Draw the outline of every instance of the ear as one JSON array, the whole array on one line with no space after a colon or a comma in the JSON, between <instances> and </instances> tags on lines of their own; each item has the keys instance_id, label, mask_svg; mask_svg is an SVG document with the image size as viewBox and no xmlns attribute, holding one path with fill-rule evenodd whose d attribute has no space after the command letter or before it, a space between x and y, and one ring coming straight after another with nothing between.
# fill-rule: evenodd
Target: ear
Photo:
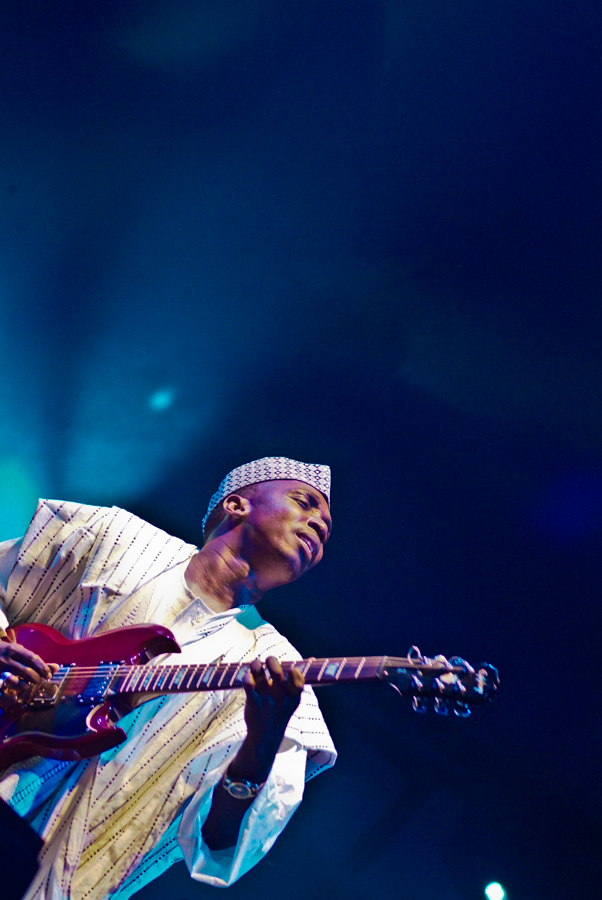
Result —
<instances>
[{"instance_id":1,"label":"ear","mask_svg":"<svg viewBox=\"0 0 602 900\"><path fill-rule=\"evenodd\" d=\"M234 524L238 524L246 519L251 509L251 503L248 498L238 494L230 494L223 502L223 508L225 512L234 522Z\"/></svg>"}]
</instances>

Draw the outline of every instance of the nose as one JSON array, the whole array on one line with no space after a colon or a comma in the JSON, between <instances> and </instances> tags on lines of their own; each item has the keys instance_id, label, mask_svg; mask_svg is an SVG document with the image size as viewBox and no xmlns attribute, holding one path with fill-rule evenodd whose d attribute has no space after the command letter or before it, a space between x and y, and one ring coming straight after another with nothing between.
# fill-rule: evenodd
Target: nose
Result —
<instances>
[{"instance_id":1,"label":"nose","mask_svg":"<svg viewBox=\"0 0 602 900\"><path fill-rule=\"evenodd\" d=\"M313 510L307 525L314 530L317 534L322 545L327 540L328 534L328 527L317 510Z\"/></svg>"}]
</instances>

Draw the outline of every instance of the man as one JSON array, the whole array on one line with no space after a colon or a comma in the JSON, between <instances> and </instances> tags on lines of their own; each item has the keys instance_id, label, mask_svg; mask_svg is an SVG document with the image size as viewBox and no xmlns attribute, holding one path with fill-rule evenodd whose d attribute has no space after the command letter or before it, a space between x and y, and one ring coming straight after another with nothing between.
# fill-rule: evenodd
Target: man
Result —
<instances>
[{"instance_id":1,"label":"man","mask_svg":"<svg viewBox=\"0 0 602 900\"><path fill-rule=\"evenodd\" d=\"M158 657L150 664L224 661L250 662L244 690L163 696L140 704L120 721L128 741L96 758L76 763L39 758L15 765L0 776L0 794L46 840L38 872L26 900L123 900L183 857L194 879L219 886L230 885L267 852L301 800L304 780L335 762L334 748L310 688L305 688L299 671L285 678L278 660L300 658L292 646L256 613L255 605L266 591L294 580L319 563L332 526L329 509L330 475L329 467L269 456L230 471L211 500L204 521L205 542L199 551L124 511L49 501L41 502L24 539L0 544L0 586L4 586L0 623L4 628L24 622L45 622L75 640L127 625L149 622L169 626L182 648L182 654ZM0 643L0 669L6 679L35 681L48 676L50 667L23 647L6 640Z\"/></svg>"}]
</instances>

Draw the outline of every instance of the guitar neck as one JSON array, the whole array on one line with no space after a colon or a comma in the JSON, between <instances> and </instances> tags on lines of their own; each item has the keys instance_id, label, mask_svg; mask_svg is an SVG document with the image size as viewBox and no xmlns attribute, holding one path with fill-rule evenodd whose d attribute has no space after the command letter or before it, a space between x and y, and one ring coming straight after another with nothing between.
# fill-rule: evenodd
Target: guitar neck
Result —
<instances>
[{"instance_id":1,"label":"guitar neck","mask_svg":"<svg viewBox=\"0 0 602 900\"><path fill-rule=\"evenodd\" d=\"M250 667L246 664L224 664L147 666L129 666L121 665L113 671L108 688L108 694L124 694L145 692L174 693L235 689L242 687L244 676ZM333 658L319 659L313 658L292 662L280 663L286 673L295 667L304 675L306 684L320 685L380 680L386 664L393 661L383 655L378 657ZM395 665L404 664L414 667L416 662L408 659L394 659Z\"/></svg>"},{"instance_id":2,"label":"guitar neck","mask_svg":"<svg viewBox=\"0 0 602 900\"><path fill-rule=\"evenodd\" d=\"M285 673L297 668L304 676L306 684L317 686L332 684L384 681L389 682L404 696L450 696L459 691L457 698L462 701L481 702L491 696L497 685L497 672L494 679L490 675L491 667L468 671L465 665L455 665L435 659L372 656L366 657L309 658L304 660L280 662ZM95 702L122 694L169 694L236 689L243 688L243 679L249 668L247 663L182 665L132 665L108 663L92 668L74 666L59 669L51 681L66 695L77 696L80 703Z\"/></svg>"}]
</instances>

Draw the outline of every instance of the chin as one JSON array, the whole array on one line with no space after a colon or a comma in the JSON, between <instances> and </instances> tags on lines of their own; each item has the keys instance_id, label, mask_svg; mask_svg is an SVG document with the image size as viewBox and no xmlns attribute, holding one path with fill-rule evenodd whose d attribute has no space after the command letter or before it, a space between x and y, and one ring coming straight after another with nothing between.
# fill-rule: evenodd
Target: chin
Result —
<instances>
[{"instance_id":1,"label":"chin","mask_svg":"<svg viewBox=\"0 0 602 900\"><path fill-rule=\"evenodd\" d=\"M299 579L305 572L304 568L299 563L296 559L293 564L289 564L284 571L281 566L277 572L274 572L269 580L271 581L272 589L276 587L283 586L291 583ZM286 561L290 563L290 560Z\"/></svg>"}]
</instances>

